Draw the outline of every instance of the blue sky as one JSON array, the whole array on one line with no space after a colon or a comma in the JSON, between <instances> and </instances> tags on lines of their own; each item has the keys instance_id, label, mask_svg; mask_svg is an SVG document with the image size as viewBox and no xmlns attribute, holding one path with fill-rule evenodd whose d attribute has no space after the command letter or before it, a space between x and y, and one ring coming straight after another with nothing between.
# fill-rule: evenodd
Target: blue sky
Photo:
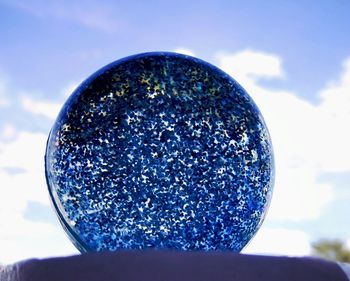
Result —
<instances>
[{"instance_id":1,"label":"blue sky","mask_svg":"<svg viewBox=\"0 0 350 281\"><path fill-rule=\"evenodd\" d=\"M350 119L350 39L348 35L350 2L345 0L329 1L109 1L38 1L0 0L0 222L0 264L24 258L76 253L58 224L48 201L43 170L43 157L47 135L55 119L57 112L69 95L80 82L101 67L117 59L140 52L165 50L191 53L218 66L227 72L245 87L261 109L271 133L276 155L276 183L274 197L265 223L258 235L247 248L246 252L296 255L310 253L310 242L326 237L338 237L350 243L350 147L349 123Z\"/></svg>"}]
</instances>

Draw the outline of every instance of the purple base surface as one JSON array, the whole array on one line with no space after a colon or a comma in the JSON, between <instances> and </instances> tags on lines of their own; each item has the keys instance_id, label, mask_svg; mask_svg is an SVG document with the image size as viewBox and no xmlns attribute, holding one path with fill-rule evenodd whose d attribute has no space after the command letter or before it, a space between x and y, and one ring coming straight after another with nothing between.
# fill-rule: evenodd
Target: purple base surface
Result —
<instances>
[{"instance_id":1,"label":"purple base surface","mask_svg":"<svg viewBox=\"0 0 350 281\"><path fill-rule=\"evenodd\" d=\"M0 281L100 281L128 280L157 281L164 280L173 281L177 280L186 281L205 281L209 280L232 281L282 281L347 281L348 279L336 263L308 257L300 258L248 255L238 254L230 252L204 252L154 251L125 251L92 253L75 256L44 259L40 260L36 259L23 261L6 267L0 270Z\"/></svg>"}]
</instances>

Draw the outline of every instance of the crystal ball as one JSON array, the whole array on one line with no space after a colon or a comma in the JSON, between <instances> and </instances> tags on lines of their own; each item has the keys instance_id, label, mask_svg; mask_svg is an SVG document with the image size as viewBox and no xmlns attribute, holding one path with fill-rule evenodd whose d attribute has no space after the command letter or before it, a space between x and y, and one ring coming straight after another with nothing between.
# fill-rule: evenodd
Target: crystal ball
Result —
<instances>
[{"instance_id":1,"label":"crystal ball","mask_svg":"<svg viewBox=\"0 0 350 281\"><path fill-rule=\"evenodd\" d=\"M259 228L265 216L271 197L274 178L274 165L271 141L261 113L247 92L231 77L213 65L194 57L166 52L156 52L134 55L114 62L99 70L82 83L72 94L62 108L51 130L46 147L45 164L46 177L51 200L62 225L74 244L82 252L127 249L231 250L240 251L249 241Z\"/></svg>"}]
</instances>

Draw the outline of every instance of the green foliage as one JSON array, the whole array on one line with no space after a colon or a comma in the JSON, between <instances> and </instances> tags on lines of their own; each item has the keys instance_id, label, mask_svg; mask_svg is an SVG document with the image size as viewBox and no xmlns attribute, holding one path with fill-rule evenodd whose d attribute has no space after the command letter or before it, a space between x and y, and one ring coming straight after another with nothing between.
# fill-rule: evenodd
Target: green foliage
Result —
<instances>
[{"instance_id":1,"label":"green foliage","mask_svg":"<svg viewBox=\"0 0 350 281\"><path fill-rule=\"evenodd\" d=\"M350 250L346 248L345 244L340 240L336 240L322 239L312 244L313 251L313 255L321 257L327 259L340 262L345 262L350 263Z\"/></svg>"}]
</instances>

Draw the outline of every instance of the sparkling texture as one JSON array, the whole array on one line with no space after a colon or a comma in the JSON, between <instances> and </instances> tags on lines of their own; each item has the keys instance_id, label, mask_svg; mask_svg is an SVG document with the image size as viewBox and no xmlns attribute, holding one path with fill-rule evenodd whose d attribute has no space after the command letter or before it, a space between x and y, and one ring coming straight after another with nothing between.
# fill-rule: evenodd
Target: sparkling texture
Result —
<instances>
[{"instance_id":1,"label":"sparkling texture","mask_svg":"<svg viewBox=\"0 0 350 281\"><path fill-rule=\"evenodd\" d=\"M192 250L227 250L240 251L249 241L261 225L271 197L274 171L272 147L268 132L259 110L243 88L229 76L214 66L193 57L171 53L146 53L119 60L101 69L80 85L63 107L51 131L48 141L46 155L46 177L52 201L63 226L78 249L82 251L157 248Z\"/></svg>"}]
</instances>

